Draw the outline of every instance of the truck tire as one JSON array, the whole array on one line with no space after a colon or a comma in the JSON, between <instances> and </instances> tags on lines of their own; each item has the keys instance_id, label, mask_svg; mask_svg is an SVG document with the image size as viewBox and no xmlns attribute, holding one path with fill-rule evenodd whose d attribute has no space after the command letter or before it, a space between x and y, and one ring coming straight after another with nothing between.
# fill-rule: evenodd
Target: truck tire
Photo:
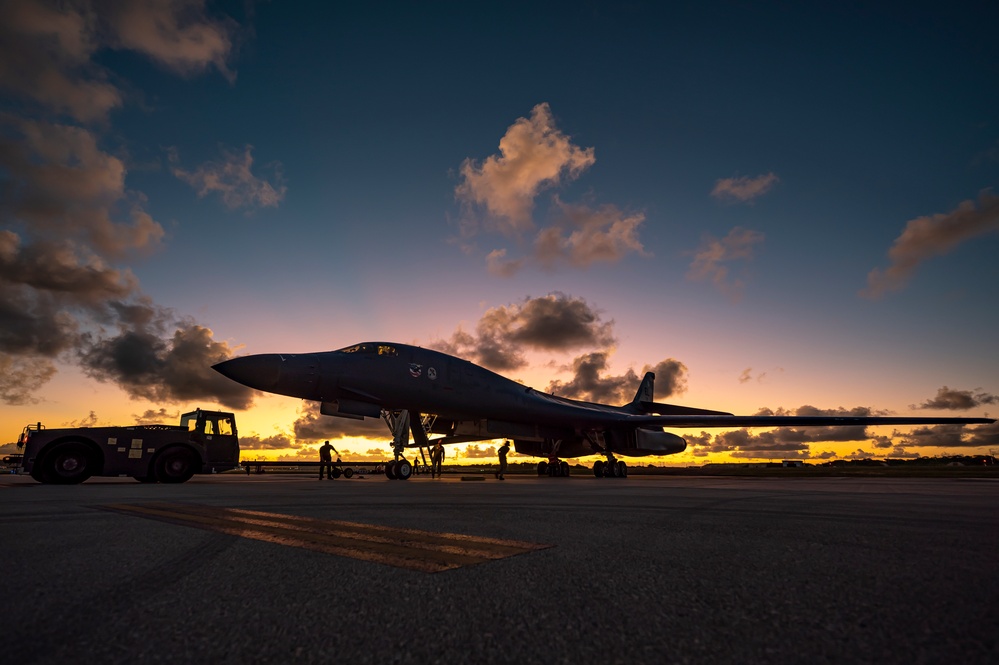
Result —
<instances>
[{"instance_id":1,"label":"truck tire","mask_svg":"<svg viewBox=\"0 0 999 665\"><path fill-rule=\"evenodd\" d=\"M197 468L198 462L197 455L187 447L177 446L165 450L157 458L155 464L155 477L159 482L175 484L185 482L193 476Z\"/></svg>"},{"instance_id":2,"label":"truck tire","mask_svg":"<svg viewBox=\"0 0 999 665\"><path fill-rule=\"evenodd\" d=\"M82 443L73 441L68 441L56 445L47 453L42 461L42 469L39 477L42 482L56 484L78 484L92 476L95 470L96 462L88 446Z\"/></svg>"}]
</instances>

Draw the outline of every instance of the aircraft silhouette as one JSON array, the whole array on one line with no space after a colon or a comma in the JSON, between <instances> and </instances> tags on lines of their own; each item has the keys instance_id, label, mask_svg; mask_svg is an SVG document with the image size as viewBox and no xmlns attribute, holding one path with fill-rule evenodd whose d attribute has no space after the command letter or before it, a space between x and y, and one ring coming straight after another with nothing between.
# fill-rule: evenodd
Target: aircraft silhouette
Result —
<instances>
[{"instance_id":1,"label":"aircraft silhouette","mask_svg":"<svg viewBox=\"0 0 999 665\"><path fill-rule=\"evenodd\" d=\"M684 439L662 428L964 424L996 422L985 418L793 416L739 416L725 412L654 402L654 373L646 373L632 402L619 406L587 402L540 392L458 357L416 346L383 342L365 342L334 351L302 354L259 354L230 359L212 367L221 374L253 389L319 402L321 414L354 419L382 417L392 432L394 460L387 465L386 476L408 480L413 468L403 455L405 448L426 448L440 440L443 444L511 438L518 453L549 458L539 463L538 475L568 475L569 464L563 459L596 454L606 457L593 465L597 477L626 477L627 464L615 456L637 457L680 453L687 447Z\"/></svg>"}]
</instances>

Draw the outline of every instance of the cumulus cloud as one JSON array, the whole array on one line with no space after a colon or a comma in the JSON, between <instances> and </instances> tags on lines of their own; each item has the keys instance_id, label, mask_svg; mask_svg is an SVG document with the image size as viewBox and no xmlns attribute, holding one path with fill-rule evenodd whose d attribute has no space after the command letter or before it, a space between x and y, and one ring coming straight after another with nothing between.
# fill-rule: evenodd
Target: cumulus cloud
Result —
<instances>
[{"instance_id":1,"label":"cumulus cloud","mask_svg":"<svg viewBox=\"0 0 999 665\"><path fill-rule=\"evenodd\" d=\"M933 447L952 448L993 447L999 444L999 424L993 423L973 427L964 425L944 424L917 428L908 433L893 432L892 437L901 439L899 445L906 447Z\"/></svg>"},{"instance_id":2,"label":"cumulus cloud","mask_svg":"<svg viewBox=\"0 0 999 665\"><path fill-rule=\"evenodd\" d=\"M227 19L216 19L207 15L205 0L133 0L125 3L119 0L106 6L108 10L107 22L110 27L111 46L135 51L147 56L157 63L177 73L184 75L198 74L213 66L232 83L236 75L228 67L226 61L233 47L234 22Z\"/></svg>"},{"instance_id":3,"label":"cumulus cloud","mask_svg":"<svg viewBox=\"0 0 999 665\"><path fill-rule=\"evenodd\" d=\"M687 369L684 364L672 358L662 361L654 366L644 366L640 374L629 368L623 375L613 376L603 375L608 366L609 351L600 351L586 354L575 359L571 365L572 378L565 382L557 380L550 382L547 391L562 396L595 402L624 404L632 400L645 373L651 371L656 374L655 391L657 399L681 394L686 391Z\"/></svg>"},{"instance_id":4,"label":"cumulus cloud","mask_svg":"<svg viewBox=\"0 0 999 665\"><path fill-rule=\"evenodd\" d=\"M994 404L999 403L999 396L981 391L961 390L953 390L944 385L938 391L935 397L926 401L919 405L910 405L912 409L923 409L968 410L984 404Z\"/></svg>"},{"instance_id":5,"label":"cumulus cloud","mask_svg":"<svg viewBox=\"0 0 999 665\"><path fill-rule=\"evenodd\" d=\"M90 122L104 119L110 110L122 104L122 94L108 79L107 73L91 61L91 57L98 47L97 18L91 5L83 3L54 6L31 0L12 0L5 3L4 20L0 22L0 86L19 97L60 114L66 114L81 122Z\"/></svg>"},{"instance_id":6,"label":"cumulus cloud","mask_svg":"<svg viewBox=\"0 0 999 665\"><path fill-rule=\"evenodd\" d=\"M581 298L573 298L562 293L556 292L541 297L525 299L522 303L492 308L486 311L477 323L474 335L459 329L447 340L439 340L430 344L432 348L463 357L496 370L508 370L523 367L526 363L524 350L565 351L586 346L608 346L614 344L613 321L604 322L597 311Z\"/></svg>"},{"instance_id":7,"label":"cumulus cloud","mask_svg":"<svg viewBox=\"0 0 999 665\"><path fill-rule=\"evenodd\" d=\"M214 339L210 329L155 305L143 294L133 272L114 263L157 249L165 237L163 228L145 209L146 195L126 187L126 159L102 147L100 130L107 130L108 114L125 100L110 74L94 56L103 49L128 49L139 53L173 71L191 75L213 66L229 78L233 77L225 62L232 49L233 22L208 16L203 0L126 0L114 3L83 0L62 3L7 0L0 23L0 86L12 99L0 117L0 209L0 295L0 401L27 404L55 373L56 362L77 363L92 377L118 385L133 397L164 401L211 400L239 409L250 405L252 392L210 371L210 364L231 357L232 347Z\"/></svg>"},{"instance_id":8,"label":"cumulus cloud","mask_svg":"<svg viewBox=\"0 0 999 665\"><path fill-rule=\"evenodd\" d=\"M202 164L193 171L187 171L179 166L179 158L175 150L169 151L169 159L173 165L171 170L174 175L191 186L197 191L199 198L214 193L219 194L225 205L231 209L244 208L275 207L283 200L287 189L283 183L279 163L272 166L274 184L253 174L252 146L246 145L242 154L222 148L223 156L221 160Z\"/></svg>"},{"instance_id":9,"label":"cumulus cloud","mask_svg":"<svg viewBox=\"0 0 999 665\"><path fill-rule=\"evenodd\" d=\"M556 224L541 231L535 240L535 257L544 267L551 267L562 261L576 267L586 267L596 262L615 263L631 252L647 255L638 237L638 228L646 219L643 213L625 214L614 205L608 204L595 209L585 205L572 205L564 203L556 197L556 205L560 212L560 217Z\"/></svg>"},{"instance_id":10,"label":"cumulus cloud","mask_svg":"<svg viewBox=\"0 0 999 665\"><path fill-rule=\"evenodd\" d=\"M112 3L89 0L61 3L45 3L34 0L8 0L4 5L4 20L0 22L0 87L37 106L83 123L105 121L110 111L122 105L123 95L107 70L96 62L94 56L102 49L130 50L142 54L156 63L181 74L199 73L213 66L231 81L235 78L225 63L232 51L235 26L231 20L209 17L203 0L124 0Z\"/></svg>"},{"instance_id":11,"label":"cumulus cloud","mask_svg":"<svg viewBox=\"0 0 999 665\"><path fill-rule=\"evenodd\" d=\"M760 232L735 226L722 240L709 235L705 236L700 247L694 253L694 259L687 273L687 278L698 281L710 280L721 291L734 300L739 299L745 286L743 278L732 278L729 273L729 265L736 261L750 261L754 256L755 246L763 242L765 235Z\"/></svg>"},{"instance_id":12,"label":"cumulus cloud","mask_svg":"<svg viewBox=\"0 0 999 665\"><path fill-rule=\"evenodd\" d=\"M754 177L747 176L722 179L717 180L710 195L722 201L747 203L769 192L780 180L778 176L772 172Z\"/></svg>"},{"instance_id":13,"label":"cumulus cloud","mask_svg":"<svg viewBox=\"0 0 999 665\"><path fill-rule=\"evenodd\" d=\"M477 444L467 445L462 456L473 459L493 458L497 457L496 446L481 446Z\"/></svg>"},{"instance_id":14,"label":"cumulus cloud","mask_svg":"<svg viewBox=\"0 0 999 665\"><path fill-rule=\"evenodd\" d=\"M57 370L52 362L45 358L26 356L14 356L0 352L0 401L12 405L34 404L40 401L33 395L55 375Z\"/></svg>"},{"instance_id":15,"label":"cumulus cloud","mask_svg":"<svg viewBox=\"0 0 999 665\"><path fill-rule=\"evenodd\" d=\"M488 157L480 164L467 158L460 168L461 181L455 189L456 198L463 207L461 234L464 242L483 231L494 231L521 240L526 233L535 229L534 210L537 197L545 190L552 189L576 178L596 161L593 148L579 148L556 127L548 104L539 104L532 110L531 117L517 119L500 141L500 154ZM597 262L615 263L630 253L648 256L637 234L646 216L640 212L628 213L613 205L567 204L554 195L551 217L536 234L526 257L508 257L509 248L492 249L487 255L486 262L489 273L508 278L532 261L548 270L562 264L583 269Z\"/></svg>"},{"instance_id":16,"label":"cumulus cloud","mask_svg":"<svg viewBox=\"0 0 999 665\"><path fill-rule=\"evenodd\" d=\"M488 157L480 163L467 158L460 167L461 181L455 191L456 198L467 206L481 206L488 214L489 219L500 232L515 234L533 228L532 214L535 198L542 190L575 178L595 162L594 148L579 148L556 127L549 105L543 103L533 107L530 118L518 118L501 139L499 145L499 154ZM465 233L474 233L474 227L465 226Z\"/></svg>"},{"instance_id":17,"label":"cumulus cloud","mask_svg":"<svg viewBox=\"0 0 999 665\"><path fill-rule=\"evenodd\" d=\"M963 201L951 212L921 217L908 221L902 233L894 242L888 253L890 264L886 269L875 268L868 275L867 286L858 293L863 297L876 300L889 292L900 290L905 287L919 266L930 258L948 253L964 242L983 235L999 231L999 198L988 191L983 191L980 195L977 204L971 200Z\"/></svg>"},{"instance_id":18,"label":"cumulus cloud","mask_svg":"<svg viewBox=\"0 0 999 665\"><path fill-rule=\"evenodd\" d=\"M5 195L0 201L0 213L9 223L27 226L38 233L53 234L62 239L74 239L88 244L102 254L117 256L130 249L152 249L159 243L164 234L162 227L145 212L141 195L125 191L126 169L122 160L101 150L94 133L82 127L19 118L9 115L0 115L0 171L4 171ZM127 210L123 217L115 214L117 209Z\"/></svg>"}]
</instances>

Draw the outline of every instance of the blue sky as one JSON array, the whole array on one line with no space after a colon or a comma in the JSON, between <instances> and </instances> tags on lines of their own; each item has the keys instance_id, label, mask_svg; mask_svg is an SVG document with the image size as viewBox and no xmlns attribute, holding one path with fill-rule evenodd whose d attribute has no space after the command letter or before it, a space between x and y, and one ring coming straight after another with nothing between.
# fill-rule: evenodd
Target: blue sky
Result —
<instances>
[{"instance_id":1,"label":"blue sky","mask_svg":"<svg viewBox=\"0 0 999 665\"><path fill-rule=\"evenodd\" d=\"M1 78L0 175L4 187L0 327L0 417L11 439L27 421L123 423L215 404L238 408L244 439L274 455L312 454L315 444L300 423L315 420L307 404L228 388L205 367L232 354L323 350L373 338L447 347L481 362L488 346L512 351L516 330L547 302L566 322L501 372L540 387L571 383L587 353L603 361L580 397L621 396L630 373L672 358L684 364L685 388L669 400L746 413L766 409L864 409L914 415L984 415L997 409L999 251L999 51L992 33L999 11L986 3L880 3L874 8L829 4L657 3L383 3L375 5L139 1L47 3L6 1ZM734 457L937 454L999 445L995 428L969 428L959 433L868 432L853 440L730 447ZM720 458L723 440L687 452L687 461ZM320 437L341 434L332 420L319 426ZM569 323L594 334L574 343Z\"/></svg>"}]
</instances>

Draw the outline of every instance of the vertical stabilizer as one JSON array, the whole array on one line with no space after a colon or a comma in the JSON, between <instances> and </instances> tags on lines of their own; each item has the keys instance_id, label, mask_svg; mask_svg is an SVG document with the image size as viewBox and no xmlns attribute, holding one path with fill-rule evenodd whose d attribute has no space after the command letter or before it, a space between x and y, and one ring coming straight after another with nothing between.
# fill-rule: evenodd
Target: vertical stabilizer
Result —
<instances>
[{"instance_id":1,"label":"vertical stabilizer","mask_svg":"<svg viewBox=\"0 0 999 665\"><path fill-rule=\"evenodd\" d=\"M655 374L652 372L647 372L643 378L631 405L637 406L641 406L641 402L654 402L654 386Z\"/></svg>"}]
</instances>

